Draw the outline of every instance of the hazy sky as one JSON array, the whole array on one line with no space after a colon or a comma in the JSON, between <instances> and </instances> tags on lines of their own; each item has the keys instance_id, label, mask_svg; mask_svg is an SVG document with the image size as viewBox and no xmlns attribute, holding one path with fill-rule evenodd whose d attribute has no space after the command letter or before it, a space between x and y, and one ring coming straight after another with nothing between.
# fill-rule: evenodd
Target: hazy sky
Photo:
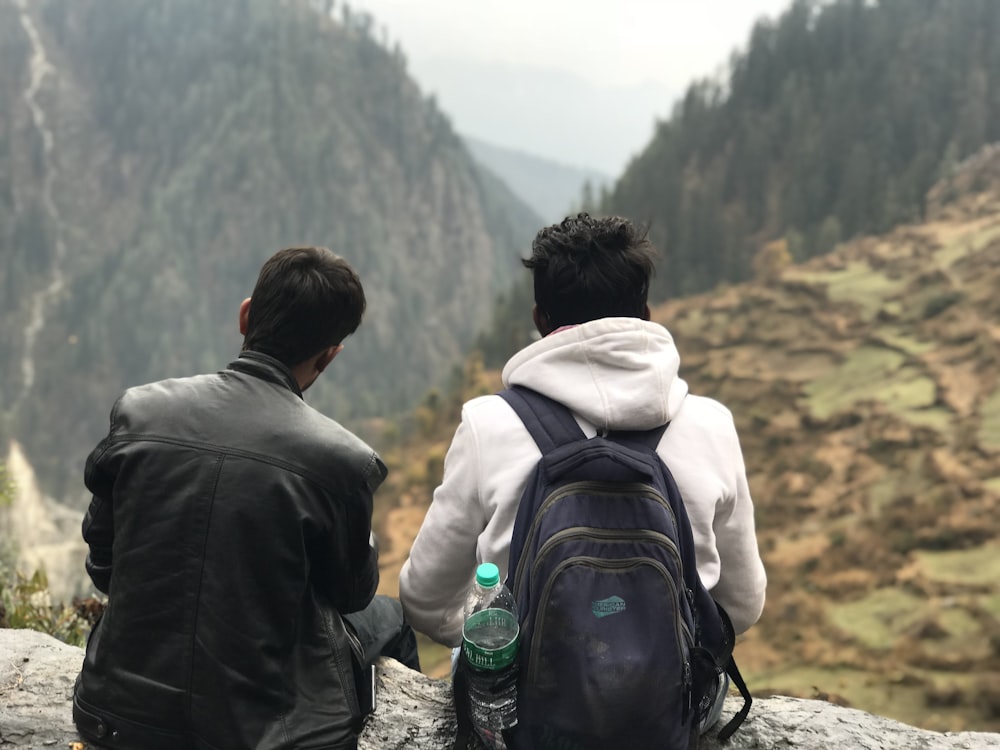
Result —
<instances>
[{"instance_id":1,"label":"hazy sky","mask_svg":"<svg viewBox=\"0 0 1000 750\"><path fill-rule=\"evenodd\" d=\"M650 138L655 120L668 117L672 105L692 80L722 71L734 47L744 48L754 21L763 15L775 19L792 0L472 0L353 0L350 7L371 12L393 42L399 41L409 61L409 70L425 91L434 93L459 132L570 164L595 168L616 176Z\"/></svg>"}]
</instances>

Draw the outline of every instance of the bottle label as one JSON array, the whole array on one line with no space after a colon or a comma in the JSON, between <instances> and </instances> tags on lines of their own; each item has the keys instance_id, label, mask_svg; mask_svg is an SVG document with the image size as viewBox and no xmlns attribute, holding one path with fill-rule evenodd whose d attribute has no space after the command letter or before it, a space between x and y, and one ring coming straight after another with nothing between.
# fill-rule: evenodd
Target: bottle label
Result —
<instances>
[{"instance_id":1,"label":"bottle label","mask_svg":"<svg viewBox=\"0 0 1000 750\"><path fill-rule=\"evenodd\" d=\"M517 655L518 645L519 626L513 614L505 609L489 608L473 614L467 619L463 628L463 652L470 665L478 669L494 671L510 665Z\"/></svg>"}]
</instances>

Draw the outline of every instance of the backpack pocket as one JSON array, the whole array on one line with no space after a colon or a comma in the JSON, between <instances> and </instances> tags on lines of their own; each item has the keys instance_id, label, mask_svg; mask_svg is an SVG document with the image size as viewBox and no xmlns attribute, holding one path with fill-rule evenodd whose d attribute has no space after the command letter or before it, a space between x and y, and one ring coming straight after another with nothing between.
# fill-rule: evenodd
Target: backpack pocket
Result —
<instances>
[{"instance_id":1,"label":"backpack pocket","mask_svg":"<svg viewBox=\"0 0 1000 750\"><path fill-rule=\"evenodd\" d=\"M690 659L692 678L692 704L695 712L694 721L699 725L706 719L714 704L724 670L717 662L714 656L707 649L696 646L690 651Z\"/></svg>"},{"instance_id":2,"label":"backpack pocket","mask_svg":"<svg viewBox=\"0 0 1000 750\"><path fill-rule=\"evenodd\" d=\"M686 600L683 592L678 592L667 566L649 557L605 558L585 555L560 559L540 588L527 652L519 695L520 720L529 738L524 747L558 746L600 749L614 744L631 748L686 747L691 725L692 674L689 655L693 640L682 615ZM544 713L532 710L544 706Z\"/></svg>"}]
</instances>

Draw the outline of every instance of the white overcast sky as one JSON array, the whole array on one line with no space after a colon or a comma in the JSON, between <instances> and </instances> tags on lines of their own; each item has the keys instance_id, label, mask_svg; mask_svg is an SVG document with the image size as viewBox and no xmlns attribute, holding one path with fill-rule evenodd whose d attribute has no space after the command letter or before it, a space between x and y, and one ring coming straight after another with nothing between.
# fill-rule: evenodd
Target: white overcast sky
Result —
<instances>
[{"instance_id":1,"label":"white overcast sky","mask_svg":"<svg viewBox=\"0 0 1000 750\"><path fill-rule=\"evenodd\" d=\"M426 92L433 93L460 133L577 166L595 168L615 177L651 137L655 119L668 117L672 105L692 80L722 72L734 48L744 49L754 22L761 17L777 18L792 0L352 0L351 8L369 11L387 31L390 42L399 41L408 59L410 72Z\"/></svg>"}]
</instances>

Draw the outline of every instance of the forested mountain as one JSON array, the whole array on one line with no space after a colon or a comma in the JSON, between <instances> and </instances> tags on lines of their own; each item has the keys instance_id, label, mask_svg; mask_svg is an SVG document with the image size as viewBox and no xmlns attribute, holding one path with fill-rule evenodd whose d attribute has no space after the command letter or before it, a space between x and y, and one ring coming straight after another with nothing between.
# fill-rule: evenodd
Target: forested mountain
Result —
<instances>
[{"instance_id":1,"label":"forested mountain","mask_svg":"<svg viewBox=\"0 0 1000 750\"><path fill-rule=\"evenodd\" d=\"M371 16L352 13L347 5L296 0L73 0L0 0L0 409L0 436L22 440L46 490L58 494L78 490L82 457L106 427L107 413L116 394L128 384L222 367L239 349L236 307L251 290L261 261L281 246L323 244L348 258L362 275L369 301L367 319L334 366L309 394L309 401L340 418L390 413L407 405L450 370L489 319L488 300L509 284L537 217L475 163L445 116L408 76L404 54L390 47Z\"/></svg>"},{"instance_id":2,"label":"forested mountain","mask_svg":"<svg viewBox=\"0 0 1000 750\"><path fill-rule=\"evenodd\" d=\"M665 256L654 290L656 298L708 289L719 282L749 278L754 255L766 242L784 237L797 260L822 254L841 241L862 233L879 233L925 215L924 195L933 183L981 145L1000 139L1000 90L992 83L1000 73L1000 5L994 0L796 0L778 20L757 23L745 50L733 54L727 79L694 82L667 120L658 124L653 140L628 168L598 208L652 222L651 235Z\"/></svg>"}]
</instances>

